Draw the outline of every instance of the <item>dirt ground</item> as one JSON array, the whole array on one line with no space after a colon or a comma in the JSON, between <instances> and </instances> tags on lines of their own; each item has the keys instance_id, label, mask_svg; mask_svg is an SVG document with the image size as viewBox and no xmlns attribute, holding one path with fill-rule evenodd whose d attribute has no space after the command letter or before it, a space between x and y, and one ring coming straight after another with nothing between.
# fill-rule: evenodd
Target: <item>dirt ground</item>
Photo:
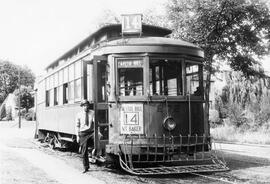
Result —
<instances>
[{"instance_id":1,"label":"dirt ground","mask_svg":"<svg viewBox=\"0 0 270 184\"><path fill-rule=\"evenodd\" d=\"M33 139L34 135L35 122L22 122L22 129L18 129L16 122L0 122L0 183L5 184L30 183L28 184L41 183L48 183L53 184L64 183L75 183L79 184L84 183L110 183L120 184L125 183L129 184L146 183L158 184L179 183L263 183L270 183L270 146L242 145L226 144L221 144L223 151L219 151L219 155L223 155L231 171L226 172L202 174L196 175L192 174L148 177L144 177L132 176L116 168L95 165L91 165L90 172L82 175L82 164L78 153L65 152L57 150L53 150Z\"/></svg>"}]
</instances>

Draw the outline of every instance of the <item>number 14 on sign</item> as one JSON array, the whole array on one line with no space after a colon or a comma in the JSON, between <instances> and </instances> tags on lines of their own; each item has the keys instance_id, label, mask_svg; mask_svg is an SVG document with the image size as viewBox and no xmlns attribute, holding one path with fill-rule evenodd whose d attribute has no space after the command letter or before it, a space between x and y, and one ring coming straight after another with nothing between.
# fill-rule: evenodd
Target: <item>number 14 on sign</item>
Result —
<instances>
[{"instance_id":1,"label":"number 14 on sign","mask_svg":"<svg viewBox=\"0 0 270 184\"><path fill-rule=\"evenodd\" d=\"M125 113L125 124L128 125L139 125L139 114L137 113L131 112L133 113Z\"/></svg>"}]
</instances>

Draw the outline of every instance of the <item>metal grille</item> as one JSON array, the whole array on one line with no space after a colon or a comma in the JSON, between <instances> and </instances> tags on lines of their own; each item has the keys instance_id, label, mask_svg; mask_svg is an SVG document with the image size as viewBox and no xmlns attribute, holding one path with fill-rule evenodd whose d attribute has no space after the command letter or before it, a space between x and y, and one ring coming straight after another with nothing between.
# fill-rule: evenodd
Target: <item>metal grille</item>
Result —
<instances>
[{"instance_id":1,"label":"metal grille","mask_svg":"<svg viewBox=\"0 0 270 184\"><path fill-rule=\"evenodd\" d=\"M131 174L138 175L153 175L164 174L162 175L171 174L175 174L194 173L211 172L215 172L226 171L230 169L225 165L220 163L221 164L217 164L199 165L189 165L179 166L163 167L165 166L150 168L133 168L133 169L129 167L120 159L120 164L123 169Z\"/></svg>"},{"instance_id":2,"label":"metal grille","mask_svg":"<svg viewBox=\"0 0 270 184\"><path fill-rule=\"evenodd\" d=\"M215 151L211 151L211 145L210 138L205 136L180 136L182 135L173 137L173 136L168 137L164 136L160 137L155 136L151 137L126 137L123 145L119 145L120 147L121 154L119 154L119 161L122 168L126 171L132 174L139 175L173 174L185 173L204 172L208 172L225 171L230 169L226 165L224 159L223 161L219 159ZM142 168L141 166L146 164L156 164L156 167L146 167Z\"/></svg>"}]
</instances>

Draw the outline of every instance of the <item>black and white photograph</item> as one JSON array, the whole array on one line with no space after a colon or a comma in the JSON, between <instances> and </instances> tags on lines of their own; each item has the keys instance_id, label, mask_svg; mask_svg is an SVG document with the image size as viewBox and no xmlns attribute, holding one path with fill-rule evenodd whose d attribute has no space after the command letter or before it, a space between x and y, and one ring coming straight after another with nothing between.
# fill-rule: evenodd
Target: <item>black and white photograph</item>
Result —
<instances>
[{"instance_id":1,"label":"black and white photograph","mask_svg":"<svg viewBox=\"0 0 270 184\"><path fill-rule=\"evenodd\" d=\"M270 1L264 0L75 0L0 0L0 184L171 184L270 184Z\"/></svg>"}]
</instances>

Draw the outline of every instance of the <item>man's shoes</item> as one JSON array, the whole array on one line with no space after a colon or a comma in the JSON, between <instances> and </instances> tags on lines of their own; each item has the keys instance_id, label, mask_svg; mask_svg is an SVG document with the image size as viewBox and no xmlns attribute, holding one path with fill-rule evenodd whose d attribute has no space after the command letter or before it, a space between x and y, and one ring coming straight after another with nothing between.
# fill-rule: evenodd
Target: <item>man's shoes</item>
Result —
<instances>
[{"instance_id":1,"label":"man's shoes","mask_svg":"<svg viewBox=\"0 0 270 184\"><path fill-rule=\"evenodd\" d=\"M88 161L92 164L95 164L96 162L96 157L92 157L88 159L90 160Z\"/></svg>"},{"instance_id":2,"label":"man's shoes","mask_svg":"<svg viewBox=\"0 0 270 184\"><path fill-rule=\"evenodd\" d=\"M85 170L81 173L85 173L89 171L89 168L85 168Z\"/></svg>"}]
</instances>

